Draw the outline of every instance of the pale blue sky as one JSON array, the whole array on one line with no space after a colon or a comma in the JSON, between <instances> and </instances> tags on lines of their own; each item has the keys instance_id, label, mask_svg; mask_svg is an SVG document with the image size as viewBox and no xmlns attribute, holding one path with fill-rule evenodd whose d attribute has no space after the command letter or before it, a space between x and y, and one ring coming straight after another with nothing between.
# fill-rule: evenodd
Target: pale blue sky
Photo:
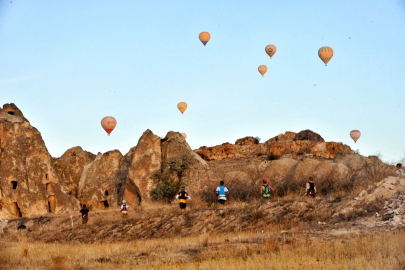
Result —
<instances>
[{"instance_id":1,"label":"pale blue sky","mask_svg":"<svg viewBox=\"0 0 405 270\"><path fill-rule=\"evenodd\" d=\"M79 145L94 153L118 149L124 154L135 145L143 132L148 128L161 137L171 130L188 133L187 141L193 149L230 142L247 135L260 137L263 141L286 131L314 130L323 136L325 140L343 142L367 156L381 151L385 160L398 160L405 155L404 91L405 87L405 5L403 1L323 1L134 1L96 1L88 0L74 1L0 0L0 103L15 103L30 121L41 133L51 154L57 157L69 148ZM119 123L109 138L99 123L103 116L113 115ZM331 46L336 53L326 68L316 53L321 46ZM197 37L201 31L211 32L211 39L205 48ZM277 45L277 52L271 61L264 50L267 44ZM356 145L350 138L349 132L358 128L363 134ZM187 102L189 107L183 116L175 107L180 100ZM262 79L256 68L263 63L269 70Z\"/></svg>"}]
</instances>

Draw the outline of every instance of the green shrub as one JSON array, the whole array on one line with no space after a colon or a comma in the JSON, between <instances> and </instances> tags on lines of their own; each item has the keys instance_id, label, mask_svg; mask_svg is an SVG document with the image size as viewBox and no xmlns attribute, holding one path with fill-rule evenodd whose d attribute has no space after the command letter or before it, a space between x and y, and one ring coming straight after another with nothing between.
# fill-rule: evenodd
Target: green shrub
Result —
<instances>
[{"instance_id":1,"label":"green shrub","mask_svg":"<svg viewBox=\"0 0 405 270\"><path fill-rule=\"evenodd\" d=\"M163 172L159 170L154 172L150 177L156 183L156 187L150 191L150 196L153 201L161 201L166 200L170 204L173 200L176 194L182 186L186 184L187 175L188 171L195 161L194 157L188 153L184 153L179 156L169 158L166 164L168 168Z\"/></svg>"}]
</instances>

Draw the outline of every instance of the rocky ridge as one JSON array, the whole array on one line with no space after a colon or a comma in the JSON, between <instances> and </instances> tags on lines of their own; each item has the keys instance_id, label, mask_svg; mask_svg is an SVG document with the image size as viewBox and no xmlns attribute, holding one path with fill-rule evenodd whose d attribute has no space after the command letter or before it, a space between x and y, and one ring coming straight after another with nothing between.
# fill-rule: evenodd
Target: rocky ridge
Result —
<instances>
[{"instance_id":1,"label":"rocky ridge","mask_svg":"<svg viewBox=\"0 0 405 270\"><path fill-rule=\"evenodd\" d=\"M179 132L170 132L162 139L149 130L144 132L135 147L131 148L127 154L123 155L117 150L95 155L85 151L80 147L74 147L68 150L59 158L51 158L39 132L33 127L14 104L5 104L0 111L0 218L32 217L49 213L61 213L77 211L81 204L86 204L93 210L104 210L110 207L117 207L123 198L132 206L136 206L143 201L148 201L150 192L155 185L149 176L156 170L166 170L167 159L185 153L191 154L197 160L189 172L190 195L194 196L209 186L214 185L220 180L224 180L228 183L237 180L250 185L255 185L263 178L269 179L272 185L287 184L302 185L309 176L314 176L319 185L332 179L347 179L351 181L372 176L376 178L381 177L375 172L370 172L370 167L378 167L382 172L392 169L375 157L364 157L354 153L349 146L334 142L325 142L320 135L308 130L297 133L287 132L274 137L261 144L255 137L247 137L237 140L234 145L229 143L212 147L204 147L193 151Z\"/></svg>"}]
</instances>

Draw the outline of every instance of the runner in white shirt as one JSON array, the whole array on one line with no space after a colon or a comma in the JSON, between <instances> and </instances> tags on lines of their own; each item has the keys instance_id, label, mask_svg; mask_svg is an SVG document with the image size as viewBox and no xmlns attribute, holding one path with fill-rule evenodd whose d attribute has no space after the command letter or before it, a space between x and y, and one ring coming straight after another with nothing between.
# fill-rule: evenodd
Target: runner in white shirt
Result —
<instances>
[{"instance_id":1,"label":"runner in white shirt","mask_svg":"<svg viewBox=\"0 0 405 270\"><path fill-rule=\"evenodd\" d=\"M129 206L127 205L125 200L123 200L122 203L121 207L120 205L120 210L123 215L127 215L129 211Z\"/></svg>"},{"instance_id":2,"label":"runner in white shirt","mask_svg":"<svg viewBox=\"0 0 405 270\"><path fill-rule=\"evenodd\" d=\"M405 172L402 168L402 164L400 163L398 163L396 167L397 167L396 174L396 176L401 178L405 178Z\"/></svg>"},{"instance_id":3,"label":"runner in white shirt","mask_svg":"<svg viewBox=\"0 0 405 270\"><path fill-rule=\"evenodd\" d=\"M216 189L216 193L218 196L218 202L221 204L225 204L226 200L227 200L227 196L229 196L229 191L224 185L224 181L220 181L220 187L219 185Z\"/></svg>"}]
</instances>

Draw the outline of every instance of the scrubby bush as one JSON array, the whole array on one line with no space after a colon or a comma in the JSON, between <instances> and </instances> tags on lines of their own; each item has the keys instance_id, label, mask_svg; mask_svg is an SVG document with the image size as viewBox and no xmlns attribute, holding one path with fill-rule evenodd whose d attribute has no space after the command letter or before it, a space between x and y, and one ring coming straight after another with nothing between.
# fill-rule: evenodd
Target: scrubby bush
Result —
<instances>
[{"instance_id":1,"label":"scrubby bush","mask_svg":"<svg viewBox=\"0 0 405 270\"><path fill-rule=\"evenodd\" d=\"M155 171L150 177L156 183L156 187L150 191L150 196L153 201L159 201L166 200L170 204L173 200L180 188L186 184L187 176L188 171L195 161L194 157L188 153L184 153L179 156L169 158L166 164L168 168L163 172L159 170Z\"/></svg>"}]
</instances>

